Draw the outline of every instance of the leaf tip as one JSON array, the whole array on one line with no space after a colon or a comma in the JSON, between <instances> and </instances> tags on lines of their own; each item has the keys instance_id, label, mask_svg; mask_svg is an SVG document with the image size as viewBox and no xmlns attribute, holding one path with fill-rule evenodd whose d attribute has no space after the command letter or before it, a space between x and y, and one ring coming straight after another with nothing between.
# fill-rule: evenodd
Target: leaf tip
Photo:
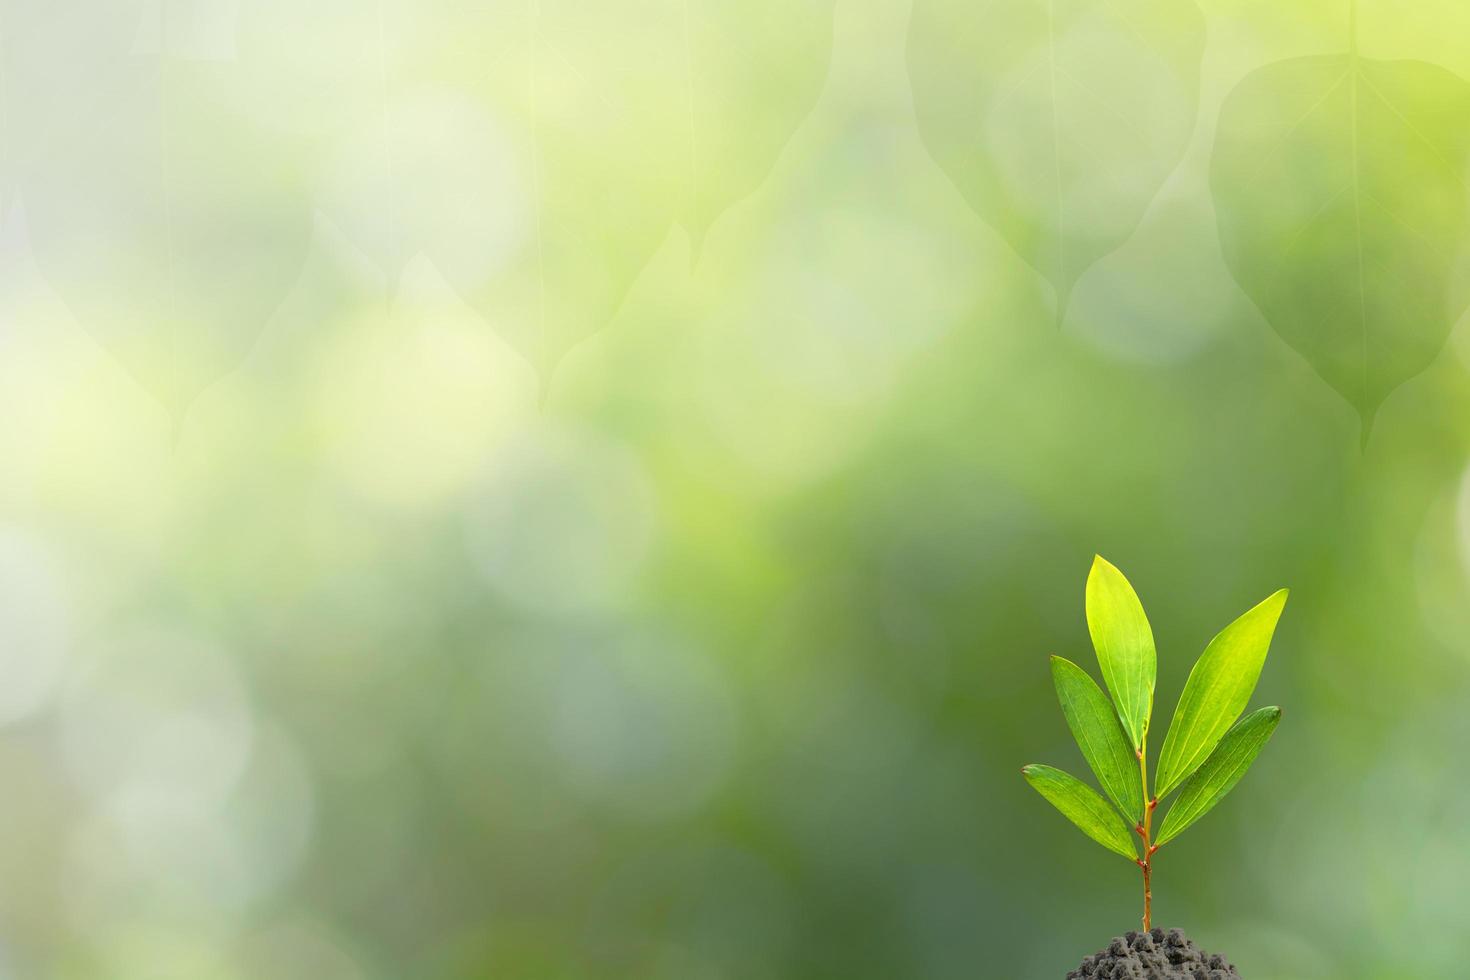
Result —
<instances>
[{"instance_id":1,"label":"leaf tip","mask_svg":"<svg viewBox=\"0 0 1470 980\"><path fill-rule=\"evenodd\" d=\"M1064 328L1072 297L1073 290L1076 283L1076 276L1071 276L1067 281L1060 283L1053 283L1055 297L1054 318L1056 328L1059 332Z\"/></svg>"},{"instance_id":2,"label":"leaf tip","mask_svg":"<svg viewBox=\"0 0 1470 980\"><path fill-rule=\"evenodd\" d=\"M1359 444L1360 454L1366 455L1368 446L1373 429L1378 405L1375 404L1367 408L1360 408L1360 419Z\"/></svg>"},{"instance_id":3,"label":"leaf tip","mask_svg":"<svg viewBox=\"0 0 1470 980\"><path fill-rule=\"evenodd\" d=\"M1051 654L1049 657L1049 666L1054 679L1067 672L1068 668L1075 670L1080 670L1077 666L1067 659L1057 654Z\"/></svg>"},{"instance_id":4,"label":"leaf tip","mask_svg":"<svg viewBox=\"0 0 1470 980\"><path fill-rule=\"evenodd\" d=\"M1251 610L1246 615L1257 612L1269 612L1273 619L1279 619L1289 596L1289 588L1280 588L1262 600Z\"/></svg>"},{"instance_id":5,"label":"leaf tip","mask_svg":"<svg viewBox=\"0 0 1470 980\"><path fill-rule=\"evenodd\" d=\"M1085 590L1089 601L1093 601L1093 597L1097 591L1106 587L1104 583L1110 578L1122 576L1119 570L1110 562L1100 555L1095 554L1088 573Z\"/></svg>"}]
</instances>

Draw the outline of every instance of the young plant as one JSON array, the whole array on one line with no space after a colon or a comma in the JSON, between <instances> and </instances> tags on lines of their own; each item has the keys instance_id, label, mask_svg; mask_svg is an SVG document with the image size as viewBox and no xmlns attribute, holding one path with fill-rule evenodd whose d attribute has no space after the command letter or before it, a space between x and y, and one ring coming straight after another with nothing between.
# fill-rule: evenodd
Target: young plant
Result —
<instances>
[{"instance_id":1,"label":"young plant","mask_svg":"<svg viewBox=\"0 0 1470 980\"><path fill-rule=\"evenodd\" d=\"M1044 765L1027 765L1022 771L1028 783L1087 835L1106 848L1135 862L1142 870L1144 897L1143 928L1151 927L1151 875L1155 853L1219 803L1245 773L1272 734L1282 714L1279 707L1264 707L1240 718L1259 677L1275 627L1289 593L1279 590L1235 620L1214 638L1191 670L1160 752L1152 796L1149 790L1147 750L1156 676L1156 653L1152 632L1139 599L1122 572L1100 557L1095 557L1086 586L1086 618L1110 701L1087 672L1061 657L1051 657L1053 680L1067 724L1109 800L1069 773ZM1153 815L1160 801L1177 788L1179 792L1154 836ZM1141 839L1142 857L1135 848L1134 833Z\"/></svg>"}]
</instances>

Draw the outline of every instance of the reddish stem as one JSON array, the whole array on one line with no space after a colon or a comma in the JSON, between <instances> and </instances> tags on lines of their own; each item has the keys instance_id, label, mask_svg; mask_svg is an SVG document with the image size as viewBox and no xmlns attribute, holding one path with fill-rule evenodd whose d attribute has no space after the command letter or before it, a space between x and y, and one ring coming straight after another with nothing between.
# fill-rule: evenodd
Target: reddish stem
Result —
<instances>
[{"instance_id":1,"label":"reddish stem","mask_svg":"<svg viewBox=\"0 0 1470 980\"><path fill-rule=\"evenodd\" d=\"M1145 805L1142 822L1135 828L1142 838L1144 847L1144 856L1137 862L1142 869L1144 893L1143 930L1147 933L1151 927L1151 885L1152 857L1159 847L1151 843L1151 822L1153 812L1157 805L1157 798L1149 799L1148 788L1145 741L1144 746L1137 750L1144 798L1148 801Z\"/></svg>"}]
</instances>

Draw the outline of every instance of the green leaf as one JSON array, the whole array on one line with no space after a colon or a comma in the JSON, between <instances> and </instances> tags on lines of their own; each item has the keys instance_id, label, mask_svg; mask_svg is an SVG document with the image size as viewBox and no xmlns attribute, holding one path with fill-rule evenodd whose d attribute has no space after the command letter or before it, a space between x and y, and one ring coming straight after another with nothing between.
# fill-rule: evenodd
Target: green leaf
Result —
<instances>
[{"instance_id":1,"label":"green leaf","mask_svg":"<svg viewBox=\"0 0 1470 980\"><path fill-rule=\"evenodd\" d=\"M1253 762L1273 733L1281 716L1280 707L1266 707L1251 713L1226 734L1204 764L1185 783L1179 797L1168 810L1155 843L1161 845L1177 836L1215 806L1237 783Z\"/></svg>"},{"instance_id":2,"label":"green leaf","mask_svg":"<svg viewBox=\"0 0 1470 980\"><path fill-rule=\"evenodd\" d=\"M1066 772L1044 765L1028 765L1021 770L1028 783L1089 837L1110 850L1132 860L1138 859L1131 832L1119 816L1097 792Z\"/></svg>"},{"instance_id":3,"label":"green leaf","mask_svg":"<svg viewBox=\"0 0 1470 980\"><path fill-rule=\"evenodd\" d=\"M1056 292L1059 324L1074 285L1088 268L1130 238L1154 197L1182 157L1195 125L1206 24L1199 8L1188 0L915 0L907 59L920 133L928 150L973 208Z\"/></svg>"},{"instance_id":4,"label":"green leaf","mask_svg":"<svg viewBox=\"0 0 1470 980\"><path fill-rule=\"evenodd\" d=\"M1214 746L1245 709L1259 677L1277 623L1289 593L1283 588L1255 606L1215 636L1191 671L1163 745L1156 778L1156 794L1160 799L1177 786L1208 758Z\"/></svg>"},{"instance_id":5,"label":"green leaf","mask_svg":"<svg viewBox=\"0 0 1470 980\"><path fill-rule=\"evenodd\" d=\"M1142 818L1144 801L1139 760L1130 746L1111 702L1092 678L1078 666L1061 657L1053 656L1051 662L1056 691L1069 727L1088 764L1109 796L1127 818L1136 822Z\"/></svg>"},{"instance_id":6,"label":"green leaf","mask_svg":"<svg viewBox=\"0 0 1470 980\"><path fill-rule=\"evenodd\" d=\"M1118 569L1098 555L1094 560L1086 586L1086 617L1103 676L1134 750L1141 750L1149 726L1156 676L1156 654L1153 636L1142 606L1131 585Z\"/></svg>"},{"instance_id":7,"label":"green leaf","mask_svg":"<svg viewBox=\"0 0 1470 980\"><path fill-rule=\"evenodd\" d=\"M1251 72L1229 95L1220 113L1210 171L1223 254L1231 273L1271 326L1334 389L1361 413L1365 441L1378 406L1396 387L1424 370L1437 356L1451 328L1470 302L1470 283L1460 262L1470 224L1464 181L1470 157L1470 84L1443 68L1419 61L1381 61L1347 54L1286 59Z\"/></svg>"}]
</instances>

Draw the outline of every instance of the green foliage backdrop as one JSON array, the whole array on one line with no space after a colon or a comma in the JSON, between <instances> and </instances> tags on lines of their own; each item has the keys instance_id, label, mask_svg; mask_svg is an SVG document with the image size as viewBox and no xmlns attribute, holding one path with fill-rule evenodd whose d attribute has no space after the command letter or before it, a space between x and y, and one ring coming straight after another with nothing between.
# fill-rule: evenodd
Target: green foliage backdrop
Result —
<instances>
[{"instance_id":1,"label":"green foliage backdrop","mask_svg":"<svg viewBox=\"0 0 1470 980\"><path fill-rule=\"evenodd\" d=\"M1251 979L1446 978L1461 968L1470 848L1463 747L1470 735L1470 334L1466 334L1470 9L1458 0L505 0L0 0L0 895L0 977L633 980L1057 977L1137 919L1136 876L1054 815L1017 775L1032 758L1086 771L1056 704L1048 656L1090 662L1082 583L1095 552L1126 568L1153 625L1160 689L1172 699L1212 635L1276 587L1292 590L1258 688L1287 709L1273 743L1223 805L1172 843L1155 876L1155 918L1227 953Z\"/></svg>"}]
</instances>

